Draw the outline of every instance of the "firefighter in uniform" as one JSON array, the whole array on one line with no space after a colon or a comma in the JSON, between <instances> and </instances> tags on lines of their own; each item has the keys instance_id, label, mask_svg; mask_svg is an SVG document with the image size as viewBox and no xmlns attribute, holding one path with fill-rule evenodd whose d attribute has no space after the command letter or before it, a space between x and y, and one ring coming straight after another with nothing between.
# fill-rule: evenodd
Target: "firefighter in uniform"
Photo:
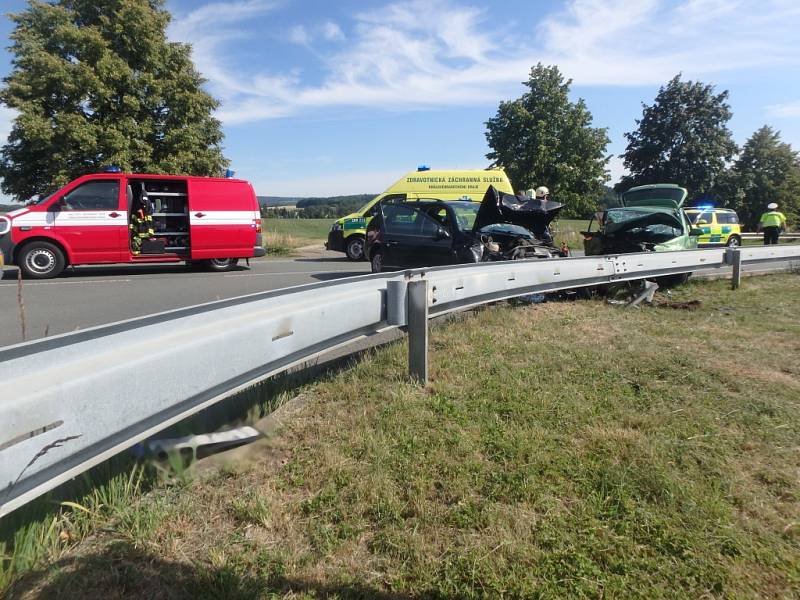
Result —
<instances>
[{"instance_id":1,"label":"firefighter in uniform","mask_svg":"<svg viewBox=\"0 0 800 600\"><path fill-rule=\"evenodd\" d=\"M770 245L778 243L780 232L786 228L786 219L785 215L777 210L778 206L777 203L771 203L767 205L768 211L761 215L758 227L759 230L763 230L764 238L764 245Z\"/></svg>"},{"instance_id":2,"label":"firefighter in uniform","mask_svg":"<svg viewBox=\"0 0 800 600\"><path fill-rule=\"evenodd\" d=\"M146 213L142 208L134 212L131 216L130 230L131 250L134 255L140 254L142 240L151 238L155 235L152 216Z\"/></svg>"}]
</instances>

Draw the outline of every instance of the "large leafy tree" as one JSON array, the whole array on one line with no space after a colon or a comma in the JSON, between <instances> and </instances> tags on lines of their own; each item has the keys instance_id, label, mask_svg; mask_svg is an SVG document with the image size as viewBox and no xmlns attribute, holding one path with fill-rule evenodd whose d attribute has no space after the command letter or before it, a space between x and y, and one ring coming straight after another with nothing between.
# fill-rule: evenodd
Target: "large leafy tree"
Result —
<instances>
[{"instance_id":1,"label":"large leafy tree","mask_svg":"<svg viewBox=\"0 0 800 600\"><path fill-rule=\"evenodd\" d=\"M565 80L556 66L545 66L540 63L533 67L526 85L529 90L516 100L501 103L495 116L486 122L486 139L492 151L486 155L496 165L504 168L518 190L544 185L550 189L553 199L566 204L564 216L583 217L591 213L600 197L604 195L604 183L608 180L606 148L609 141L606 128L592 128L592 116L582 99L572 103L569 98L571 80Z\"/></svg>"},{"instance_id":2,"label":"large leafy tree","mask_svg":"<svg viewBox=\"0 0 800 600\"><path fill-rule=\"evenodd\" d=\"M163 7L163 0L61 0L51 3L32 0L27 10L10 16L16 26L12 34L13 69L0 90L0 101L19 112L8 140L0 152L0 174L3 191L21 200L44 194L85 173L95 171L105 164L116 164L126 171L204 175L218 175L228 164L221 151L222 134L220 124L211 113L219 104L201 88L204 81L192 64L189 45L167 41L165 31L171 16Z\"/></svg>"},{"instance_id":3,"label":"large leafy tree","mask_svg":"<svg viewBox=\"0 0 800 600\"><path fill-rule=\"evenodd\" d=\"M629 143L622 157L630 175L624 177L616 187L619 192L635 185L657 183L677 183L688 188L691 194L696 197L711 191L717 179L737 150L727 125L732 113L727 103L728 92L715 93L714 87L699 82L683 81L679 74L660 89L653 105L643 105L642 118L636 120L638 127L635 131L624 134Z\"/></svg>"},{"instance_id":4,"label":"large leafy tree","mask_svg":"<svg viewBox=\"0 0 800 600\"><path fill-rule=\"evenodd\" d=\"M777 202L782 212L786 213L791 224L796 224L800 215L800 164L797 152L787 143L780 141L780 133L767 125L758 130L748 139L735 163L720 179L715 196L729 207L735 208L741 220L750 228L754 228L769 202Z\"/></svg>"}]
</instances>

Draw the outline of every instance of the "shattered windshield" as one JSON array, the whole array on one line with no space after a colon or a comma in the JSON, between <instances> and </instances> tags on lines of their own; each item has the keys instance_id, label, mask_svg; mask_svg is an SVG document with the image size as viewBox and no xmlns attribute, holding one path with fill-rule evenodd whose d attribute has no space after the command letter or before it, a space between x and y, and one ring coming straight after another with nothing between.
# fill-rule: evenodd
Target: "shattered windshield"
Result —
<instances>
[{"instance_id":1,"label":"shattered windshield","mask_svg":"<svg viewBox=\"0 0 800 600\"><path fill-rule=\"evenodd\" d=\"M655 212L644 212L640 210L626 209L622 208L607 211L604 227L606 233L623 234L629 238L634 238L643 242L662 243L679 236L683 235L683 227L679 218L673 214L661 211Z\"/></svg>"},{"instance_id":2,"label":"shattered windshield","mask_svg":"<svg viewBox=\"0 0 800 600\"><path fill-rule=\"evenodd\" d=\"M497 223L488 225L480 229L480 232L486 234L503 234L526 238L532 238L533 236L531 232L522 226L505 223Z\"/></svg>"},{"instance_id":3,"label":"shattered windshield","mask_svg":"<svg viewBox=\"0 0 800 600\"><path fill-rule=\"evenodd\" d=\"M481 204L474 202L451 201L449 204L452 208L455 215L459 230L464 231L471 231Z\"/></svg>"}]
</instances>

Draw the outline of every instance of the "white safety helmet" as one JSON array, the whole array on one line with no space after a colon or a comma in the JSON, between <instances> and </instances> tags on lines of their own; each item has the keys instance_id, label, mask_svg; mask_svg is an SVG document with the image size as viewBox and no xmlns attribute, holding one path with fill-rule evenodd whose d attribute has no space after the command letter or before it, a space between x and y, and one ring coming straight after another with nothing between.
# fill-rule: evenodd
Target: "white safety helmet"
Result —
<instances>
[{"instance_id":1,"label":"white safety helmet","mask_svg":"<svg viewBox=\"0 0 800 600\"><path fill-rule=\"evenodd\" d=\"M778 208L778 204L776 203L769 203L766 207L770 210L774 210Z\"/></svg>"},{"instance_id":2,"label":"white safety helmet","mask_svg":"<svg viewBox=\"0 0 800 600\"><path fill-rule=\"evenodd\" d=\"M548 195L549 195L549 189L545 186L541 186L536 189L536 197L539 198L543 198Z\"/></svg>"}]
</instances>

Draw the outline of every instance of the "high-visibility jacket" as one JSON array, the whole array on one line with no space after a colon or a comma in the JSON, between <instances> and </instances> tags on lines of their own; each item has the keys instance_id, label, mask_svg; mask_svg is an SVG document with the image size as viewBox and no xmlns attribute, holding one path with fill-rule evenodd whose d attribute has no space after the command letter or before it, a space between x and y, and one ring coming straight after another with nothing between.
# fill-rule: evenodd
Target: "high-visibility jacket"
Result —
<instances>
[{"instance_id":1,"label":"high-visibility jacket","mask_svg":"<svg viewBox=\"0 0 800 600\"><path fill-rule=\"evenodd\" d=\"M786 222L786 218L784 214L780 212L776 211L769 211L761 215L760 222L761 227L781 227L785 226Z\"/></svg>"}]
</instances>

